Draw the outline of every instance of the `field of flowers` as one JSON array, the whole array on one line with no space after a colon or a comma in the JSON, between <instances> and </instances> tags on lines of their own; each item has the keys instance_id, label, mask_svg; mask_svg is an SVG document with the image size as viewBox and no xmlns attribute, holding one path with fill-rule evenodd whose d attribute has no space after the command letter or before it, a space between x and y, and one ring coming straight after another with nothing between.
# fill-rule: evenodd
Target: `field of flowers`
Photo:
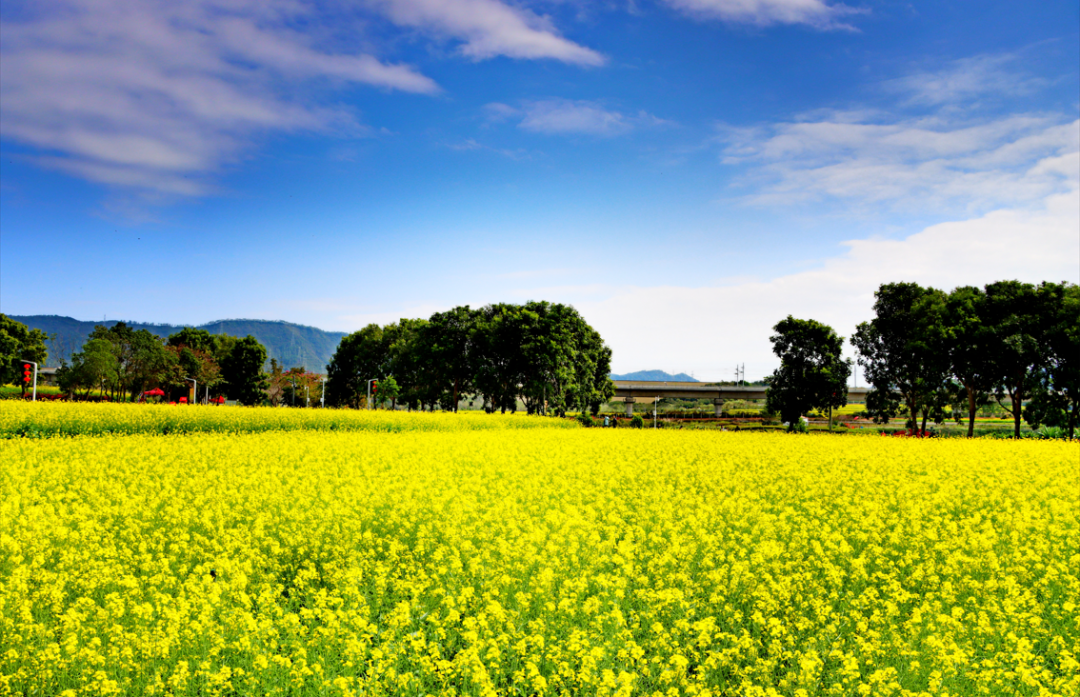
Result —
<instances>
[{"instance_id":1,"label":"field of flowers","mask_svg":"<svg viewBox=\"0 0 1080 697\"><path fill-rule=\"evenodd\" d=\"M544 695L1077 695L1080 689L1080 450L1075 443L808 437L773 434L539 428L402 433L301 431L2 440L0 452L0 694L51 695Z\"/></svg>"},{"instance_id":2,"label":"field of flowers","mask_svg":"<svg viewBox=\"0 0 1080 697\"><path fill-rule=\"evenodd\" d=\"M482 412L465 412L456 415L444 413L409 413L400 411L329 409L295 409L266 407L206 406L118 403L112 404L0 401L0 437L21 436L55 436L124 434L249 433L284 430L354 431L396 432L407 431L500 430L530 428L577 428L576 424L566 421L528 417L523 414L507 415L489 415Z\"/></svg>"}]
</instances>

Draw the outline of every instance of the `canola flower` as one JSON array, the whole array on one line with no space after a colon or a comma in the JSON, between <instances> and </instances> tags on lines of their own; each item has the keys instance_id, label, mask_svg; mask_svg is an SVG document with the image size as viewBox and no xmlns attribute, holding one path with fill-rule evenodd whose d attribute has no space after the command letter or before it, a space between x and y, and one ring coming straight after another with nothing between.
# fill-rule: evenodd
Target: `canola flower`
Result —
<instances>
[{"instance_id":1,"label":"canola flower","mask_svg":"<svg viewBox=\"0 0 1080 697\"><path fill-rule=\"evenodd\" d=\"M807 437L772 434L535 429L529 430L379 433L283 432L4 440L0 448L0 695L744 695L1077 695L1080 689L1080 451L1074 443Z\"/></svg>"},{"instance_id":2,"label":"canola flower","mask_svg":"<svg viewBox=\"0 0 1080 697\"><path fill-rule=\"evenodd\" d=\"M568 421L515 414L488 414L481 412L463 412L458 414L377 410L323 409L296 409L264 407L172 405L166 404L31 402L0 399L0 436L27 436L134 434L176 434L206 432L231 433L246 433L276 430L373 431L395 432L406 431L441 431L491 429L496 430L545 427L578 428L577 424Z\"/></svg>"}]
</instances>

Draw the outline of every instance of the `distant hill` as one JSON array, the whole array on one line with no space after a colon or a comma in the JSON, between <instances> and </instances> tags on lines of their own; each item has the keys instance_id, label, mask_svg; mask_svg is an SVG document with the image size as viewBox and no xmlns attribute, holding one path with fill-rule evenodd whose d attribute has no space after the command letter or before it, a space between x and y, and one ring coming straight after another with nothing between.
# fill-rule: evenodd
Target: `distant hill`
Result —
<instances>
[{"instance_id":1,"label":"distant hill","mask_svg":"<svg viewBox=\"0 0 1080 697\"><path fill-rule=\"evenodd\" d=\"M685 373L681 373L673 375L661 370L645 370L623 374L611 374L611 379L616 380L639 381L676 382L701 382Z\"/></svg>"},{"instance_id":2,"label":"distant hill","mask_svg":"<svg viewBox=\"0 0 1080 697\"><path fill-rule=\"evenodd\" d=\"M328 332L317 328L280 321L235 319L211 322L197 327L215 334L225 334L241 337L251 335L268 348L268 358L275 358L286 367L303 366L309 371L323 372L341 340L347 334L340 332ZM9 315L13 320L56 336L49 344L48 365L54 367L80 349L96 325L113 326L117 321L82 321L67 317L51 315L23 316ZM145 329L164 338L180 329L183 325L125 322L134 329Z\"/></svg>"}]
</instances>

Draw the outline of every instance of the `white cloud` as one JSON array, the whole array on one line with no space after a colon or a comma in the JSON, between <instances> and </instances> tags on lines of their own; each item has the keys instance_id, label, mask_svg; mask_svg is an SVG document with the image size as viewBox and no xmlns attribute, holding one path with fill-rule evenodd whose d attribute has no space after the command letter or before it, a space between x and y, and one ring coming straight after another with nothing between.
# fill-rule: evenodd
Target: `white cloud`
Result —
<instances>
[{"instance_id":1,"label":"white cloud","mask_svg":"<svg viewBox=\"0 0 1080 697\"><path fill-rule=\"evenodd\" d=\"M613 348L615 373L657 367L670 371L693 371L701 379L729 379L733 365L746 362L748 377L763 377L777 365L768 340L773 325L787 315L824 321L849 338L858 323L872 318L873 293L882 282L911 281L948 290L960 285L981 285L998 280L1080 282L1080 202L1074 161L1069 191L1047 197L1042 204L1031 208L1001 209L976 218L934 225L904 239L861 239L845 243L847 250L810 270L768 280L744 281L713 287L681 287L599 286L528 289L523 295L573 303Z\"/></svg>"},{"instance_id":2,"label":"white cloud","mask_svg":"<svg viewBox=\"0 0 1080 697\"><path fill-rule=\"evenodd\" d=\"M1074 156L1080 149L1080 121L1065 122L1061 116L1033 115L1012 115L973 124L939 117L878 122L840 117L811 121L796 121L746 129L721 128L724 163L749 167L741 183L756 186L748 201L764 205L833 198L863 206L883 203L922 210L985 210L1004 205L1025 205L1066 187L1065 172L1042 163Z\"/></svg>"},{"instance_id":3,"label":"white cloud","mask_svg":"<svg viewBox=\"0 0 1080 697\"><path fill-rule=\"evenodd\" d=\"M844 17L865 12L865 10L823 0L665 0L669 5L693 17L704 19L712 19L763 26L778 24L802 24L821 29L853 29L840 20Z\"/></svg>"},{"instance_id":4,"label":"white cloud","mask_svg":"<svg viewBox=\"0 0 1080 697\"><path fill-rule=\"evenodd\" d=\"M414 27L465 41L460 50L463 54L477 60L501 56L525 59L553 59L569 63L592 66L602 65L606 59L597 52L561 37L550 21L522 7L511 6L494 0L371 0L372 4L398 25Z\"/></svg>"},{"instance_id":5,"label":"white cloud","mask_svg":"<svg viewBox=\"0 0 1080 697\"><path fill-rule=\"evenodd\" d=\"M519 108L497 103L489 104L484 107L490 121L501 121L512 119L518 120L518 126L525 130L548 134L585 134L601 136L613 136L622 135L642 126L665 125L669 122L642 111L635 115L607 109L595 102L579 100L550 99L526 102Z\"/></svg>"},{"instance_id":6,"label":"white cloud","mask_svg":"<svg viewBox=\"0 0 1080 697\"><path fill-rule=\"evenodd\" d=\"M461 152L478 151L490 152L517 160L526 159L529 153L522 149L515 149L499 148L487 145L470 138L462 142L446 144L449 149Z\"/></svg>"},{"instance_id":7,"label":"white cloud","mask_svg":"<svg viewBox=\"0 0 1080 697\"><path fill-rule=\"evenodd\" d=\"M936 69L930 70L918 70L902 77L886 81L882 86L888 91L900 94L911 104L939 105L962 102L969 108L975 99L997 98L1027 94L1045 84L1044 80L1030 76L1013 67L1016 61L1015 55L1004 54L974 56L951 61Z\"/></svg>"},{"instance_id":8,"label":"white cloud","mask_svg":"<svg viewBox=\"0 0 1080 697\"><path fill-rule=\"evenodd\" d=\"M316 107L302 99L304 87L320 81L352 82L411 92L430 93L438 90L436 83L405 65L386 64L365 53L330 53L315 46L315 42L290 28L293 22L311 20L313 7L288 0L203 0L179 3L162 0L64 0L3 23L0 91L3 101L3 136L43 150L39 163L115 187L181 195L204 194L210 187L202 177L238 156L253 135L276 130L321 129L338 126L356 127L350 114Z\"/></svg>"}]
</instances>

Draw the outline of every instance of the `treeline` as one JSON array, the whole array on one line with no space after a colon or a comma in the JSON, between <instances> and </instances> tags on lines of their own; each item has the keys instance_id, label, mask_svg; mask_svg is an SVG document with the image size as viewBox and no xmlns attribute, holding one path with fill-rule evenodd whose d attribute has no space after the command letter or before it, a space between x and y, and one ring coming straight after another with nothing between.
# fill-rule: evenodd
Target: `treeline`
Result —
<instances>
[{"instance_id":1,"label":"treeline","mask_svg":"<svg viewBox=\"0 0 1080 697\"><path fill-rule=\"evenodd\" d=\"M963 286L948 292L912 283L883 284L875 294L874 319L860 324L852 340L864 378L872 387L867 396L867 412L880 424L904 414L909 430L925 433L928 420L941 424L949 413L958 421L967 415L969 437L973 436L976 412L993 399L1014 419L1014 436L1019 438L1022 419L1035 428L1044 425L1066 428L1070 439L1075 431L1080 395L1080 287L1069 283L1032 284L1003 280L983 287ZM782 365L768 379L767 407L794 427L799 417L811 409L829 410L845 404L851 362L840 357L844 339L825 324L788 317L776 325L771 340Z\"/></svg>"},{"instance_id":2,"label":"treeline","mask_svg":"<svg viewBox=\"0 0 1080 697\"><path fill-rule=\"evenodd\" d=\"M610 376L611 349L573 307L545 302L530 302L523 305L495 304L476 309L464 306L432 315L428 320L406 319L384 326L373 324L343 338L328 367L326 403L337 406L360 406L366 399L369 379L379 380L377 399L405 404L409 409L442 409L456 411L461 398L480 399L487 411L516 411L520 399L530 414L562 414L571 409L598 413L600 406L615 395Z\"/></svg>"},{"instance_id":3,"label":"treeline","mask_svg":"<svg viewBox=\"0 0 1080 697\"><path fill-rule=\"evenodd\" d=\"M867 398L867 410L877 421L887 421L905 408L910 426L925 428L929 418L939 423L944 419L946 407L968 416L968 436L972 436L977 408L993 399L1014 418L1014 435L1019 438L1022 419L1035 428L1044 425L1064 427L1072 438L1080 404L1080 287L1073 284L1044 282L1038 285L1002 280L982 287L964 286L948 292L912 283L883 284L875 294L875 319L860 324L852 340L865 378L873 387Z\"/></svg>"},{"instance_id":4,"label":"treeline","mask_svg":"<svg viewBox=\"0 0 1080 697\"><path fill-rule=\"evenodd\" d=\"M223 396L244 404L257 404L265 400L268 381L261 371L267 355L266 348L250 335L244 338L218 334L214 335L205 330L186 327L164 339L145 329L134 329L121 321L109 327L102 325L96 326L85 343L57 370L56 379L61 391L71 396L87 396L94 391L113 400L126 401L137 397L150 388L161 388L169 399L177 393L186 395L192 386L197 385L199 392L196 398Z\"/></svg>"}]
</instances>

